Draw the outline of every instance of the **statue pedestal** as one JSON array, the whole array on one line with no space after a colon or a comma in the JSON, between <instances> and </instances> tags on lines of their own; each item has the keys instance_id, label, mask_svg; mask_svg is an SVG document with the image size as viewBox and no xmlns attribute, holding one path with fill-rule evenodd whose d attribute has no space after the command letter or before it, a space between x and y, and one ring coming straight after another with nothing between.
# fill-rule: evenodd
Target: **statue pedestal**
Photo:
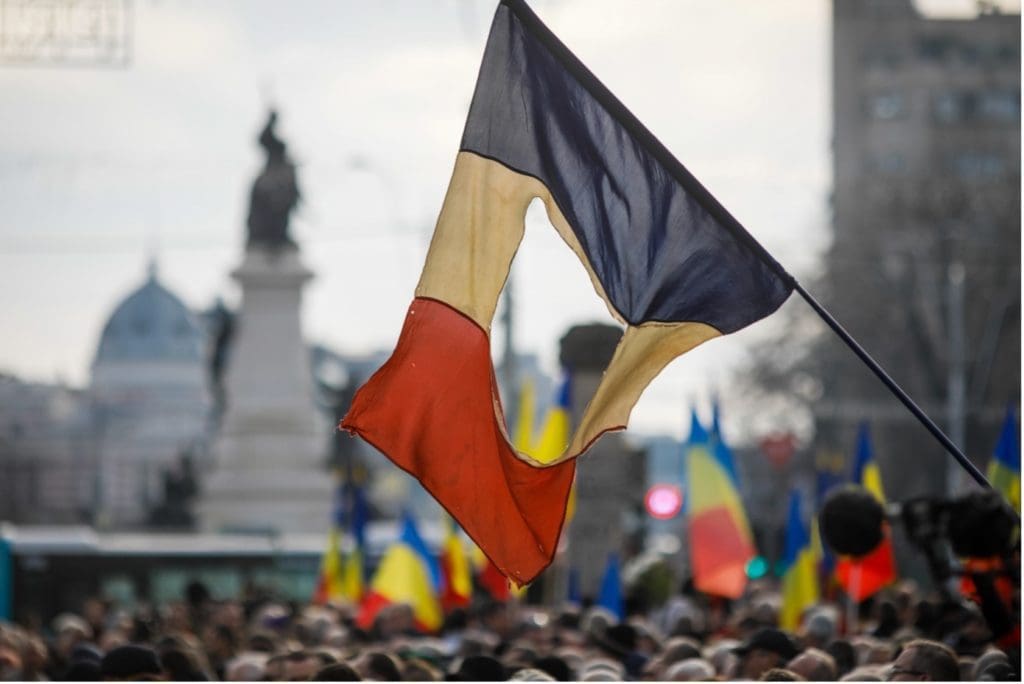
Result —
<instances>
[{"instance_id":1,"label":"statue pedestal","mask_svg":"<svg viewBox=\"0 0 1024 684\"><path fill-rule=\"evenodd\" d=\"M242 299L225 376L226 407L215 449L215 469L205 480L199 514L202 527L209 531L300 532L326 531L330 523L333 483L324 466L331 426L315 405L308 352L302 338L300 320L302 287L314 276L301 262L296 247L283 247L275 251L250 245L241 264L231 275L242 287Z\"/></svg>"}]
</instances>

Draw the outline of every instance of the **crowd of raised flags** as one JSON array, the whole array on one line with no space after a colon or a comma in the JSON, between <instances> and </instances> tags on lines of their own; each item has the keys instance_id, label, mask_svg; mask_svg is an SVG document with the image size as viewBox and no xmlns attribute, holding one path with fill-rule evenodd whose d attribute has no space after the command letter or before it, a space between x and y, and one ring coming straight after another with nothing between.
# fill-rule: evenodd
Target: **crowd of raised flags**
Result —
<instances>
[{"instance_id":1,"label":"crowd of raised flags","mask_svg":"<svg viewBox=\"0 0 1024 684\"><path fill-rule=\"evenodd\" d=\"M443 520L444 535L438 554L426 545L411 514L403 516L398 537L385 551L370 582L366 583L365 547L366 501L362 486L349 478L338 485L334 518L313 599L314 603L343 601L359 605L357 624L368 630L383 606L406 603L412 610L416 627L426 633L439 631L448 612L469 606L475 590L498 602L522 594L447 515ZM885 493L866 422L858 431L852 466L847 477L842 475L833 459L819 462L813 508L807 508L798 489L790 492L782 557L776 568L781 586L780 626L794 631L807 609L840 590L853 601L861 602L898 579L891 539L887 529L881 544L863 558L834 557L818 535L816 516L829 489L845 483L857 483L885 503ZM735 599L743 594L749 580L748 565L758 554L740 494L740 483L734 457L722 435L719 410L716 402L710 431L693 411L689 436L684 444L686 504L683 512L694 586L705 594ZM525 387L521 395L516 440L537 457L560 453L569 437L568 381L562 383L539 431L533 428L533 388ZM1020 510L1020 450L1015 412L1009 411L988 469L994 484ZM620 618L625 617L619 556L610 548L596 603ZM569 568L567 601L580 603L576 569Z\"/></svg>"}]
</instances>

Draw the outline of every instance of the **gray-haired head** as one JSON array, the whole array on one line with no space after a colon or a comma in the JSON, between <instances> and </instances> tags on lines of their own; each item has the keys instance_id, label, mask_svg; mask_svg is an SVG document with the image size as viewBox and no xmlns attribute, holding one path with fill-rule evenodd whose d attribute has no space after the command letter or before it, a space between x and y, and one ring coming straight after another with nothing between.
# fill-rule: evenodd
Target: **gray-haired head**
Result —
<instances>
[{"instance_id":1,"label":"gray-haired head","mask_svg":"<svg viewBox=\"0 0 1024 684\"><path fill-rule=\"evenodd\" d=\"M689 658L674 663L667 668L662 676L667 681L710 681L715 679L716 673L714 666L709 662L701 658Z\"/></svg>"}]
</instances>

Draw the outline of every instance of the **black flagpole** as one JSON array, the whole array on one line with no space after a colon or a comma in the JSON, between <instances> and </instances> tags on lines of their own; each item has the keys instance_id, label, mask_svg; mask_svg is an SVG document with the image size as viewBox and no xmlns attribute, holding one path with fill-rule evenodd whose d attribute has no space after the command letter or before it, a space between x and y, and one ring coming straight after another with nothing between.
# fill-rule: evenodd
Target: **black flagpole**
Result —
<instances>
[{"instance_id":1,"label":"black flagpole","mask_svg":"<svg viewBox=\"0 0 1024 684\"><path fill-rule=\"evenodd\" d=\"M819 303L794 279L792 282L795 289L812 308L875 374L890 390L918 419L973 478L982 487L991 490L993 486L978 469L942 431L866 351L852 337L824 307Z\"/></svg>"}]
</instances>

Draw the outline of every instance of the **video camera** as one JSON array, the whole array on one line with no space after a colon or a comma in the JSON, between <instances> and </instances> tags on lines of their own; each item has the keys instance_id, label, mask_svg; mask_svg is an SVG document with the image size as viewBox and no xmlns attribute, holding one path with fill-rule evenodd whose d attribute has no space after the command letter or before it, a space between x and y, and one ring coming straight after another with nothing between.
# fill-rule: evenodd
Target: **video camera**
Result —
<instances>
[{"instance_id":1,"label":"video camera","mask_svg":"<svg viewBox=\"0 0 1024 684\"><path fill-rule=\"evenodd\" d=\"M1013 621L1009 608L996 589L996 577L1008 577L1015 587L1020 587L1019 563L1013 558L1020 548L1019 517L999 494L991 490L977 491L955 499L920 497L884 507L872 494L862 487L847 485L834 490L826 498L819 517L819 525L824 542L837 554L856 557L867 555L882 542L885 521L902 526L908 538L926 557L932 578L946 599L956 599L949 580L956 575L970 577L976 589L983 613L994 634L999 635L1012 627ZM984 560L996 561L980 569L976 561Z\"/></svg>"}]
</instances>

